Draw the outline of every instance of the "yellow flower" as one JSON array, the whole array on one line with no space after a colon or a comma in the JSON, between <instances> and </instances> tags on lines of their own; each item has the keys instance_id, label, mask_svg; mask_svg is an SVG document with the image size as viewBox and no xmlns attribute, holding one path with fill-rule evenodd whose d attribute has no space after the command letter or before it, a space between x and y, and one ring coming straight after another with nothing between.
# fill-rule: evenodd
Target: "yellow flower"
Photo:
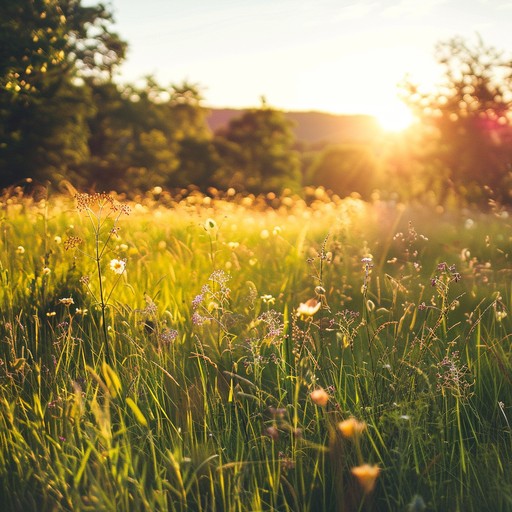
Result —
<instances>
[{"instance_id":1,"label":"yellow flower","mask_svg":"<svg viewBox=\"0 0 512 512\"><path fill-rule=\"evenodd\" d=\"M380 473L380 468L376 465L363 464L363 465L356 467L352 468L351 471L363 489L366 494L370 493L374 489L376 482L377 478Z\"/></svg>"},{"instance_id":2,"label":"yellow flower","mask_svg":"<svg viewBox=\"0 0 512 512\"><path fill-rule=\"evenodd\" d=\"M297 309L296 314L297 317L301 318L301 320L305 320L314 316L319 310L321 306L321 303L315 299L310 299L304 303L301 303Z\"/></svg>"},{"instance_id":3,"label":"yellow flower","mask_svg":"<svg viewBox=\"0 0 512 512\"><path fill-rule=\"evenodd\" d=\"M43 276L47 276L47 275L51 274L51 269L48 267L44 267L42 271Z\"/></svg>"},{"instance_id":4,"label":"yellow flower","mask_svg":"<svg viewBox=\"0 0 512 512\"><path fill-rule=\"evenodd\" d=\"M345 438L353 438L359 436L366 428L366 423L358 421L353 417L348 418L348 419L338 423L338 429Z\"/></svg>"},{"instance_id":5,"label":"yellow flower","mask_svg":"<svg viewBox=\"0 0 512 512\"><path fill-rule=\"evenodd\" d=\"M324 407L328 404L329 396L327 392L322 388L317 388L310 394L311 400L317 405Z\"/></svg>"}]
</instances>

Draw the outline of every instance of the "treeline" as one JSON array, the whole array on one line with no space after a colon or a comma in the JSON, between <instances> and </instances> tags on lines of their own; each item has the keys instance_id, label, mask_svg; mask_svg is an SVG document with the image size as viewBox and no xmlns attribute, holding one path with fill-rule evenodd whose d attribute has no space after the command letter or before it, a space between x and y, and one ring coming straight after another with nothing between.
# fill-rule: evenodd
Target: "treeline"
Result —
<instances>
[{"instance_id":1,"label":"treeline","mask_svg":"<svg viewBox=\"0 0 512 512\"><path fill-rule=\"evenodd\" d=\"M115 79L128 45L113 31L112 14L102 5L84 7L79 0L22 0L0 4L0 188L31 178L40 182L68 180L79 188L137 193L156 186L171 188L193 185L259 193L298 190L305 185L322 185L343 196L354 191L368 199L374 191L403 200L417 199L441 202L485 203L489 200L511 203L512 139L511 119L512 65L501 53L478 40L475 46L457 38L440 44L436 50L440 65L445 67L445 81L435 92L426 92L410 82L402 85L403 96L421 122L416 127L400 135L312 147L294 138L293 127L283 113L262 102L260 107L244 112L215 134L209 130L201 90L196 84L184 83L164 87L148 76L138 84L116 84Z\"/></svg>"}]
</instances>

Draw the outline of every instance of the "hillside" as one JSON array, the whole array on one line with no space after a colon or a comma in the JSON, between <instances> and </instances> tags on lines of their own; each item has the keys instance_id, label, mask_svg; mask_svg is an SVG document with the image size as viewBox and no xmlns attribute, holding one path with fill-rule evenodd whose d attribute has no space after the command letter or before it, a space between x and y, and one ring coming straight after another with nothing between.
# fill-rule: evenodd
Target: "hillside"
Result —
<instances>
[{"instance_id":1,"label":"hillside","mask_svg":"<svg viewBox=\"0 0 512 512\"><path fill-rule=\"evenodd\" d=\"M296 137L298 141L311 144L344 142L367 141L381 135L382 131L374 118L367 115L338 115L327 113L310 111L306 112L292 111L294 112L285 112L286 117L294 124ZM228 125L230 120L243 114L246 110L234 109L218 109L212 108L211 113L207 120L209 127L214 132Z\"/></svg>"}]
</instances>

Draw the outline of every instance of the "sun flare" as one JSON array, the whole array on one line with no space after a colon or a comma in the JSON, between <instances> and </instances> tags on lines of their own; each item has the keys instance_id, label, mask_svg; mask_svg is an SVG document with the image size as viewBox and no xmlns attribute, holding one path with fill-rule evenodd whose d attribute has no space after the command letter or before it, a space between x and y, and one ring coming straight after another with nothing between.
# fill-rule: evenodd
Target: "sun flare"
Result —
<instances>
[{"instance_id":1,"label":"sun flare","mask_svg":"<svg viewBox=\"0 0 512 512\"><path fill-rule=\"evenodd\" d=\"M411 126L416 120L411 111L402 103L396 103L387 105L381 109L378 109L374 114L374 116L383 130L387 132L400 132L405 130Z\"/></svg>"}]
</instances>

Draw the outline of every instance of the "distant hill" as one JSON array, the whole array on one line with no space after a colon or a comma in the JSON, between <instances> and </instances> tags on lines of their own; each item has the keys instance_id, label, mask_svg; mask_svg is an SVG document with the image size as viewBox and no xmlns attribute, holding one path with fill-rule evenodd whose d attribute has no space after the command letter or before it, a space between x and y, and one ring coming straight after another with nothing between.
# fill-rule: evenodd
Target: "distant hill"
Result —
<instances>
[{"instance_id":1,"label":"distant hill","mask_svg":"<svg viewBox=\"0 0 512 512\"><path fill-rule=\"evenodd\" d=\"M296 139L304 143L313 144L370 141L382 135L382 130L375 119L368 115L338 115L327 113L311 111L307 112L292 111L285 113L286 117L294 123ZM231 119L241 116L247 110L226 108L220 109L211 108L211 113L207 120L210 129L214 132L228 125Z\"/></svg>"}]
</instances>

